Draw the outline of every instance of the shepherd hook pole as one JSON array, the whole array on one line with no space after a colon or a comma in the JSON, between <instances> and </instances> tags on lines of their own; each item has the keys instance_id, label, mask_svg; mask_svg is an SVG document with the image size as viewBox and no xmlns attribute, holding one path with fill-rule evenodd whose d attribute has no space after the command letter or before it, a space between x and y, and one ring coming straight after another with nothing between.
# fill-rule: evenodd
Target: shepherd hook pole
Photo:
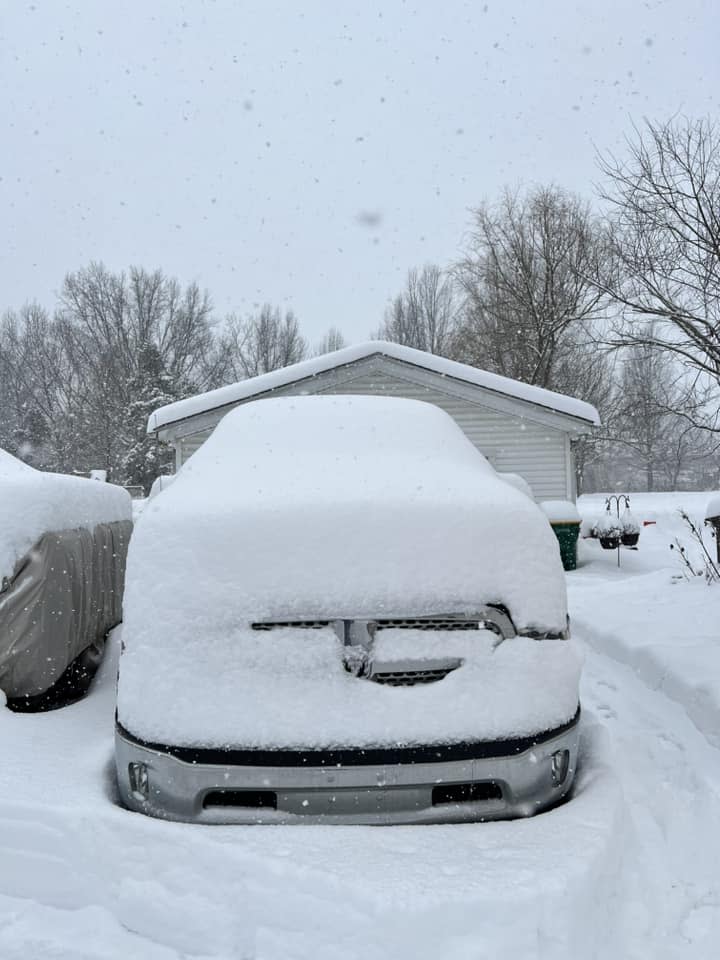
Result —
<instances>
[{"instance_id":1,"label":"shepherd hook pole","mask_svg":"<svg viewBox=\"0 0 720 960\"><path fill-rule=\"evenodd\" d=\"M624 506L625 510L630 510L630 499L628 495L621 494L623 495L610 495L606 500L606 508L608 512L610 512L611 502L614 501L616 509L616 515L619 522L620 516L620 500L624 501ZM618 541L617 552L617 561L618 569L620 566L620 541Z\"/></svg>"}]
</instances>

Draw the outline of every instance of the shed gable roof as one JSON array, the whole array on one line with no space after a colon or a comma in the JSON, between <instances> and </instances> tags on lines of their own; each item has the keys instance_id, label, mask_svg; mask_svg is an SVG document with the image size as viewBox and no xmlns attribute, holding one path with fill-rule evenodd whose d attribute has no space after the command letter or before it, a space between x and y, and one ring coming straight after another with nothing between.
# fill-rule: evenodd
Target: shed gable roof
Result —
<instances>
[{"instance_id":1,"label":"shed gable roof","mask_svg":"<svg viewBox=\"0 0 720 960\"><path fill-rule=\"evenodd\" d=\"M150 415L147 430L153 432L174 423L264 394L292 383L310 379L324 372L374 356L384 356L487 391L546 409L595 426L601 424L597 410L586 402L408 347L384 341L368 341L298 363L275 371L199 394L161 407Z\"/></svg>"}]
</instances>

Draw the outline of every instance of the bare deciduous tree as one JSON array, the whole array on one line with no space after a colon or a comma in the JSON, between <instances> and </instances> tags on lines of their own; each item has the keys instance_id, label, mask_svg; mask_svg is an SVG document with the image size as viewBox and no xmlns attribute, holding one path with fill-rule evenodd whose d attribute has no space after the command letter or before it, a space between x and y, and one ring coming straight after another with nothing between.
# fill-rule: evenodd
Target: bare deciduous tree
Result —
<instances>
[{"instance_id":1,"label":"bare deciduous tree","mask_svg":"<svg viewBox=\"0 0 720 960\"><path fill-rule=\"evenodd\" d=\"M588 488L597 485L599 469L604 475L604 463L609 457L619 412L620 398L616 380L616 357L612 351L599 349L593 341L583 339L565 352L563 360L568 366L558 372L558 382L566 384L565 391L570 395L580 397L594 405L600 414L601 427L573 441L577 488L578 494L586 492Z\"/></svg>"},{"instance_id":2,"label":"bare deciduous tree","mask_svg":"<svg viewBox=\"0 0 720 960\"><path fill-rule=\"evenodd\" d=\"M63 471L85 471L92 467L107 468L115 480L135 481L135 474L150 480L151 464L146 456L145 425L150 407L217 384L218 351L213 337L210 299L194 285L184 288L161 272L132 268L126 273L112 273L100 263L67 275L55 316L34 304L6 315L0 328L0 358L3 399L12 405L12 415L5 411L3 441L13 450L37 465Z\"/></svg>"},{"instance_id":3,"label":"bare deciduous tree","mask_svg":"<svg viewBox=\"0 0 720 960\"><path fill-rule=\"evenodd\" d=\"M114 273L100 263L93 263L88 267L67 275L63 285L55 326L74 370L78 371L83 391L82 413L86 420L84 433L90 440L95 462L88 465L106 467L115 478L125 479L128 437L142 434L143 424L126 424L129 411L137 418L144 416L134 391L141 379L145 395L159 394L168 399L179 398L199 389L214 386L212 308L209 296L192 283L183 289L177 281L164 275L162 271L132 267L128 272ZM150 353L157 358L154 368L162 374L162 384L147 383L147 369L143 359ZM84 456L81 462L88 467Z\"/></svg>"},{"instance_id":4,"label":"bare deciduous tree","mask_svg":"<svg viewBox=\"0 0 720 960\"><path fill-rule=\"evenodd\" d=\"M6 313L0 326L0 379L3 397L3 446L37 466L70 471L76 464L76 458L85 440L80 427L84 391L82 382L73 364L71 354L58 326L43 308L36 304L27 304L18 311Z\"/></svg>"},{"instance_id":5,"label":"bare deciduous tree","mask_svg":"<svg viewBox=\"0 0 720 960\"><path fill-rule=\"evenodd\" d=\"M207 371L207 360L212 350L212 305L208 294L192 283L183 290L177 280L167 277L159 269L151 272L134 266L128 272L114 273L100 263L93 263L88 267L67 275L61 292L59 316L75 336L75 348L90 366L102 365L104 379L126 400L126 384L137 374L140 351L149 344L158 352L167 375L177 382L191 382L200 389L212 385L212 373Z\"/></svg>"},{"instance_id":6,"label":"bare deciduous tree","mask_svg":"<svg viewBox=\"0 0 720 960\"><path fill-rule=\"evenodd\" d=\"M404 290L396 296L386 310L383 323L376 334L377 338L398 343L435 354L448 356L451 352L458 314L458 299L453 280L436 265L428 264L419 270L413 269L408 272Z\"/></svg>"},{"instance_id":7,"label":"bare deciduous tree","mask_svg":"<svg viewBox=\"0 0 720 960\"><path fill-rule=\"evenodd\" d=\"M338 328L333 326L327 332L314 350L314 355L317 356L337 351L347 346L347 341L342 333Z\"/></svg>"},{"instance_id":8,"label":"bare deciduous tree","mask_svg":"<svg viewBox=\"0 0 720 960\"><path fill-rule=\"evenodd\" d=\"M716 126L705 120L675 119L662 125L646 122L629 143L627 159L601 158L600 165L607 181L601 196L610 204L614 269L603 285L623 308L624 322L618 332L618 342L625 345L648 344L675 354L686 364L720 383L720 139Z\"/></svg>"},{"instance_id":9,"label":"bare deciduous tree","mask_svg":"<svg viewBox=\"0 0 720 960\"><path fill-rule=\"evenodd\" d=\"M694 392L694 381L668 352L658 349L650 343L636 344L624 353L619 388L619 408L614 428L615 440L624 450L627 474L640 473L645 490L678 489L684 473L715 455L720 446L720 442L712 434L693 425L691 418L677 411L694 411L700 401ZM647 331L652 340L657 334L652 324Z\"/></svg>"},{"instance_id":10,"label":"bare deciduous tree","mask_svg":"<svg viewBox=\"0 0 720 960\"><path fill-rule=\"evenodd\" d=\"M266 302L257 313L244 318L233 316L228 318L224 341L227 365L225 371L225 380L242 380L275 370L300 361L306 357L308 352L307 342L301 334L298 320L290 309L282 316L280 309Z\"/></svg>"},{"instance_id":11,"label":"bare deciduous tree","mask_svg":"<svg viewBox=\"0 0 720 960\"><path fill-rule=\"evenodd\" d=\"M467 362L525 382L581 396L587 395L577 374L577 354L592 340L593 326L604 314L604 296L591 279L603 273L606 249L600 229L592 219L587 203L555 187L540 187L521 195L507 190L497 205L483 205L474 212L473 227L464 257L456 264L455 274L465 296L463 318L455 343L455 355Z\"/></svg>"}]
</instances>

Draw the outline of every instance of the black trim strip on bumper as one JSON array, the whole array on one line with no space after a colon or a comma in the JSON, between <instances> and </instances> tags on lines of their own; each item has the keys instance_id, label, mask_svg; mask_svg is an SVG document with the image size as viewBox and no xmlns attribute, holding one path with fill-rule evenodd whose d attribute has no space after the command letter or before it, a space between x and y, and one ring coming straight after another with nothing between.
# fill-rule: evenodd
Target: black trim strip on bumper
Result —
<instances>
[{"instance_id":1,"label":"black trim strip on bumper","mask_svg":"<svg viewBox=\"0 0 720 960\"><path fill-rule=\"evenodd\" d=\"M316 750L211 748L174 746L146 741L133 735L116 720L116 729L124 739L143 748L172 756L185 763L206 765L274 767L336 767L444 762L495 758L519 754L569 731L579 722L581 709L579 704L576 713L571 720L559 727L521 738L487 741L466 741L447 744L408 746L328 749Z\"/></svg>"}]
</instances>

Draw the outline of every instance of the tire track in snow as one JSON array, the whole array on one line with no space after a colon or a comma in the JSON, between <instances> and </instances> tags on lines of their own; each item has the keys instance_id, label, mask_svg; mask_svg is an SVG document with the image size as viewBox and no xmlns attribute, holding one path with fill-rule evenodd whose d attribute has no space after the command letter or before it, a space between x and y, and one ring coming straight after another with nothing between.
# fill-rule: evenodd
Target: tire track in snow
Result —
<instances>
[{"instance_id":1,"label":"tire track in snow","mask_svg":"<svg viewBox=\"0 0 720 960\"><path fill-rule=\"evenodd\" d=\"M680 706L697 729L713 747L720 748L720 707L713 691L686 682L656 655L650 646L640 646L634 647L615 634L601 630L582 618L573 615L573 626L576 633L583 638L590 647L600 654L611 658L620 664L630 667L650 690L662 692L667 698Z\"/></svg>"},{"instance_id":2,"label":"tire track in snow","mask_svg":"<svg viewBox=\"0 0 720 960\"><path fill-rule=\"evenodd\" d=\"M660 691L650 689L631 669L601 652L588 652L583 684L583 702L596 710L607 705L604 721L614 744L614 766L623 784L632 831L622 867L629 904L626 935L627 958L714 960L720 940L720 887L718 868L720 861L720 752L711 746L683 709Z\"/></svg>"}]
</instances>

